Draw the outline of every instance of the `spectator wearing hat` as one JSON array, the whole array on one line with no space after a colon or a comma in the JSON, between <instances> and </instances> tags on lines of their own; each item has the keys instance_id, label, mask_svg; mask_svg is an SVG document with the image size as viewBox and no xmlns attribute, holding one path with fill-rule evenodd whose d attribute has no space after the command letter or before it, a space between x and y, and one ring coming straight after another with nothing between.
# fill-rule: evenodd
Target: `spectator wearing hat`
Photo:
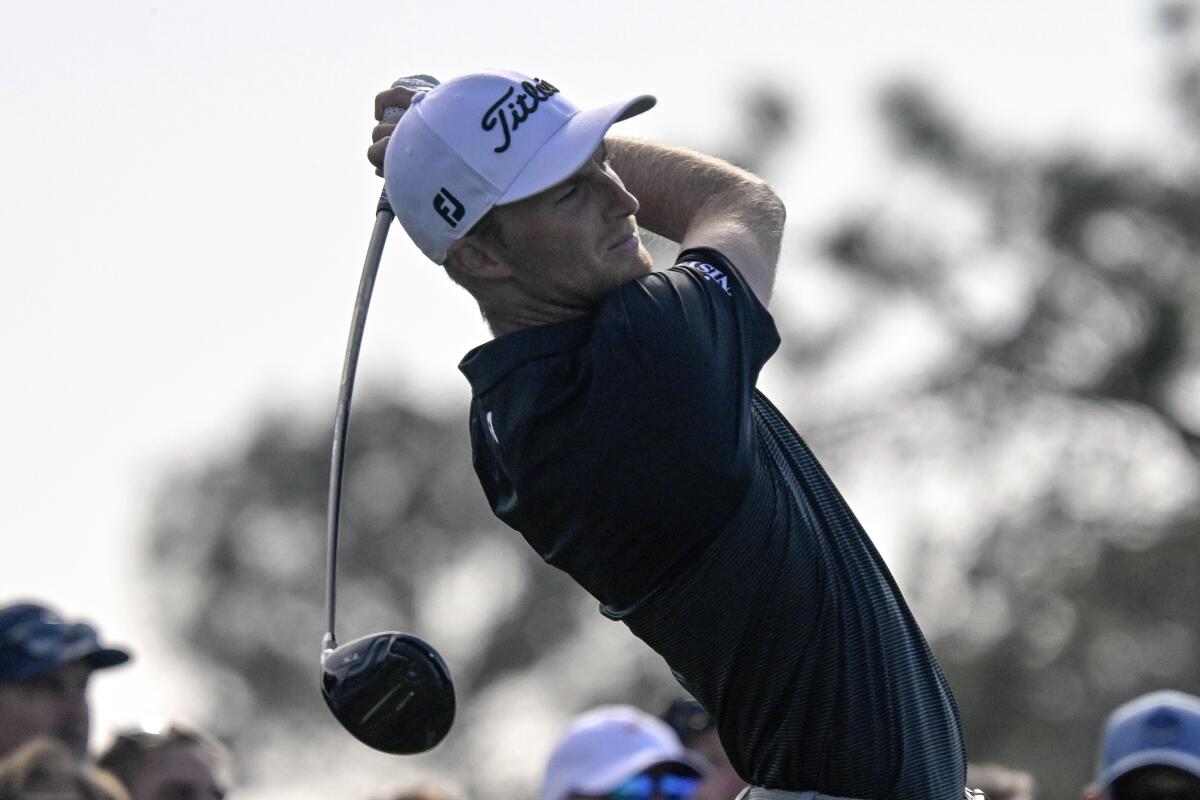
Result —
<instances>
[{"instance_id":1,"label":"spectator wearing hat","mask_svg":"<svg viewBox=\"0 0 1200 800\"><path fill-rule=\"evenodd\" d=\"M747 785L733 767L721 744L715 723L703 707L694 699L682 698L673 702L661 716L676 734L685 748L704 759L710 767L702 781L694 800L734 800Z\"/></svg>"},{"instance_id":2,"label":"spectator wearing hat","mask_svg":"<svg viewBox=\"0 0 1200 800\"><path fill-rule=\"evenodd\" d=\"M0 800L129 800L128 795L113 776L79 760L64 744L52 738L40 737L25 743L0 761Z\"/></svg>"},{"instance_id":3,"label":"spectator wearing hat","mask_svg":"<svg viewBox=\"0 0 1200 800\"><path fill-rule=\"evenodd\" d=\"M113 774L127 789L132 800L223 800L231 784L231 757L225 747L209 737L187 726L173 724L163 730L132 730L119 733L97 762L101 768Z\"/></svg>"},{"instance_id":4,"label":"spectator wearing hat","mask_svg":"<svg viewBox=\"0 0 1200 800\"><path fill-rule=\"evenodd\" d=\"M46 606L34 603L18 603L0 607L0 722L0 756L6 755L34 738L46 736L60 740L78 758L86 757L89 739L90 719L87 690L91 674L96 670L119 665L131 660L127 650L101 645L96 629L87 623L66 621Z\"/></svg>"},{"instance_id":5,"label":"spectator wearing hat","mask_svg":"<svg viewBox=\"0 0 1200 800\"><path fill-rule=\"evenodd\" d=\"M555 746L549 758L539 800L692 800L707 768L703 761L685 749L671 728L661 720L630 706L603 706L583 714L571 724Z\"/></svg>"},{"instance_id":6,"label":"spectator wearing hat","mask_svg":"<svg viewBox=\"0 0 1200 800\"><path fill-rule=\"evenodd\" d=\"M1108 718L1102 741L1096 782L1085 790L1085 800L1200 800L1200 698L1176 691L1165 690L1146 694L1117 708Z\"/></svg>"}]
</instances>

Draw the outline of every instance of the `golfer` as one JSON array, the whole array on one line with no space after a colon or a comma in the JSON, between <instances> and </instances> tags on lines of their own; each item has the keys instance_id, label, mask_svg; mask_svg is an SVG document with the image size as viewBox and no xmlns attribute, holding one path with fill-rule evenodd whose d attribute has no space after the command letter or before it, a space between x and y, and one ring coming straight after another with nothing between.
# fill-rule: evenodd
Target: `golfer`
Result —
<instances>
[{"instance_id":1,"label":"golfer","mask_svg":"<svg viewBox=\"0 0 1200 800\"><path fill-rule=\"evenodd\" d=\"M678 681L711 712L734 768L751 786L749 798L830 796L871 800L959 800L964 794L965 757L958 716L949 686L882 559L802 439L755 386L759 371L781 342L768 310L785 217L781 200L757 177L697 152L606 136L611 125L652 108L650 95L582 111L544 77L494 71L462 76L424 94L397 87L376 97L376 119L387 106L407 109L397 122L377 125L368 158L382 170L396 216L417 246L475 298L495 338L469 352L459 365L473 389L470 420L475 470L495 514L522 534L545 561L569 574L600 602L603 615L624 623L667 661ZM681 244L675 266L655 273L637 226Z\"/></svg>"}]
</instances>

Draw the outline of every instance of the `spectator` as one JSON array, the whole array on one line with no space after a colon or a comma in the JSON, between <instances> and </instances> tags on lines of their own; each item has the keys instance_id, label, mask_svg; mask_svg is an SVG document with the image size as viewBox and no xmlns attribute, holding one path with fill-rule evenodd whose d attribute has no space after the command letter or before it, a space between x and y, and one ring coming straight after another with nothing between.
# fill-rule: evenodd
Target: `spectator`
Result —
<instances>
[{"instance_id":1,"label":"spectator","mask_svg":"<svg viewBox=\"0 0 1200 800\"><path fill-rule=\"evenodd\" d=\"M128 796L114 777L96 768L81 762L64 743L49 737L39 737L26 743L0 762L0 800L129 800Z\"/></svg>"},{"instance_id":2,"label":"spectator","mask_svg":"<svg viewBox=\"0 0 1200 800\"><path fill-rule=\"evenodd\" d=\"M693 800L706 767L698 758L684 749L678 738L664 722L630 706L605 706L590 711L577 718L558 741L549 758L539 800L583 800L589 798L612 800Z\"/></svg>"},{"instance_id":3,"label":"spectator","mask_svg":"<svg viewBox=\"0 0 1200 800\"><path fill-rule=\"evenodd\" d=\"M68 623L47 607L34 603L17 603L0 608L0 721L0 757L10 753L28 741L41 736L54 737L69 747L78 758L86 758L90 729L90 711L87 696L88 684L93 671L123 664L131 658L126 650L101 645L95 628L83 622Z\"/></svg>"},{"instance_id":4,"label":"spectator","mask_svg":"<svg viewBox=\"0 0 1200 800\"><path fill-rule=\"evenodd\" d=\"M732 800L746 787L746 783L735 771L721 744L715 724L703 707L694 699L681 699L672 703L662 715L663 720L672 728L685 748L703 758L710 767L697 792L695 800Z\"/></svg>"},{"instance_id":5,"label":"spectator","mask_svg":"<svg viewBox=\"0 0 1200 800\"><path fill-rule=\"evenodd\" d=\"M1102 741L1096 782L1085 790L1084 797L1090 800L1200 800L1200 698L1170 690L1149 693L1120 706L1108 717Z\"/></svg>"},{"instance_id":6,"label":"spectator","mask_svg":"<svg viewBox=\"0 0 1200 800\"><path fill-rule=\"evenodd\" d=\"M132 800L222 800L231 782L230 758L227 749L199 732L174 724L163 732L131 731L120 733L98 761L99 765L116 776L129 792Z\"/></svg>"},{"instance_id":7,"label":"spectator","mask_svg":"<svg viewBox=\"0 0 1200 800\"><path fill-rule=\"evenodd\" d=\"M997 764L986 763L982 764L968 763L968 785L976 791L982 791L988 800L1035 800L1035 782L1032 774Z\"/></svg>"}]
</instances>

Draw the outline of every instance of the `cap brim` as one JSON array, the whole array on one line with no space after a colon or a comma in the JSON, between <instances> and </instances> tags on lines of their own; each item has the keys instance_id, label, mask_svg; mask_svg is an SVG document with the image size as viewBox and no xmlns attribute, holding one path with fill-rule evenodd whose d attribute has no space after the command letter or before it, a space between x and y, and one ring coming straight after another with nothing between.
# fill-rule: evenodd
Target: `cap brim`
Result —
<instances>
[{"instance_id":1,"label":"cap brim","mask_svg":"<svg viewBox=\"0 0 1200 800\"><path fill-rule=\"evenodd\" d=\"M1103 788L1107 788L1118 778L1136 769L1148 766L1160 765L1176 767L1200 778L1200 756L1195 756L1173 749L1143 750L1119 760L1111 765L1101 773L1097 782Z\"/></svg>"},{"instance_id":2,"label":"cap brim","mask_svg":"<svg viewBox=\"0 0 1200 800\"><path fill-rule=\"evenodd\" d=\"M495 205L503 205L517 202L542 192L567 179L583 165L597 148L612 125L642 113L654 107L657 99L650 95L641 95L633 99L579 112L569 119L539 150L498 199Z\"/></svg>"},{"instance_id":3,"label":"cap brim","mask_svg":"<svg viewBox=\"0 0 1200 800\"><path fill-rule=\"evenodd\" d=\"M131 655L127 651L116 648L99 648L79 654L69 654L65 657L60 657L34 660L28 659L16 668L0 674L0 681L26 681L39 678L70 664L83 663L95 670L104 669L121 665L131 660Z\"/></svg>"},{"instance_id":4,"label":"cap brim","mask_svg":"<svg viewBox=\"0 0 1200 800\"><path fill-rule=\"evenodd\" d=\"M116 648L102 648L85 655L80 659L95 669L103 669L118 666L131 661L131 655L126 651Z\"/></svg>"}]
</instances>

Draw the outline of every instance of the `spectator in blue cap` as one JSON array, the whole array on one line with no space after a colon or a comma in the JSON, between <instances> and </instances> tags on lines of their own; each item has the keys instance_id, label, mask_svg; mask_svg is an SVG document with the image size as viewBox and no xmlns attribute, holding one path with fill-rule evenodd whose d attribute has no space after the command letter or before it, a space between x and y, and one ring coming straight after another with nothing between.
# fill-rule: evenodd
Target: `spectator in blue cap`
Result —
<instances>
[{"instance_id":1,"label":"spectator in blue cap","mask_svg":"<svg viewBox=\"0 0 1200 800\"><path fill-rule=\"evenodd\" d=\"M131 660L128 651L102 645L95 628L83 622L67 622L46 606L34 603L16 603L0 608L0 758L36 737L48 736L63 742L79 758L86 758L89 738L90 714L86 691L93 670L116 666Z\"/></svg>"},{"instance_id":2,"label":"spectator in blue cap","mask_svg":"<svg viewBox=\"0 0 1200 800\"><path fill-rule=\"evenodd\" d=\"M1085 791L1086 800L1200 800L1200 698L1176 691L1167 690L1149 693L1120 706L1108 718L1103 736L1096 782Z\"/></svg>"}]
</instances>

